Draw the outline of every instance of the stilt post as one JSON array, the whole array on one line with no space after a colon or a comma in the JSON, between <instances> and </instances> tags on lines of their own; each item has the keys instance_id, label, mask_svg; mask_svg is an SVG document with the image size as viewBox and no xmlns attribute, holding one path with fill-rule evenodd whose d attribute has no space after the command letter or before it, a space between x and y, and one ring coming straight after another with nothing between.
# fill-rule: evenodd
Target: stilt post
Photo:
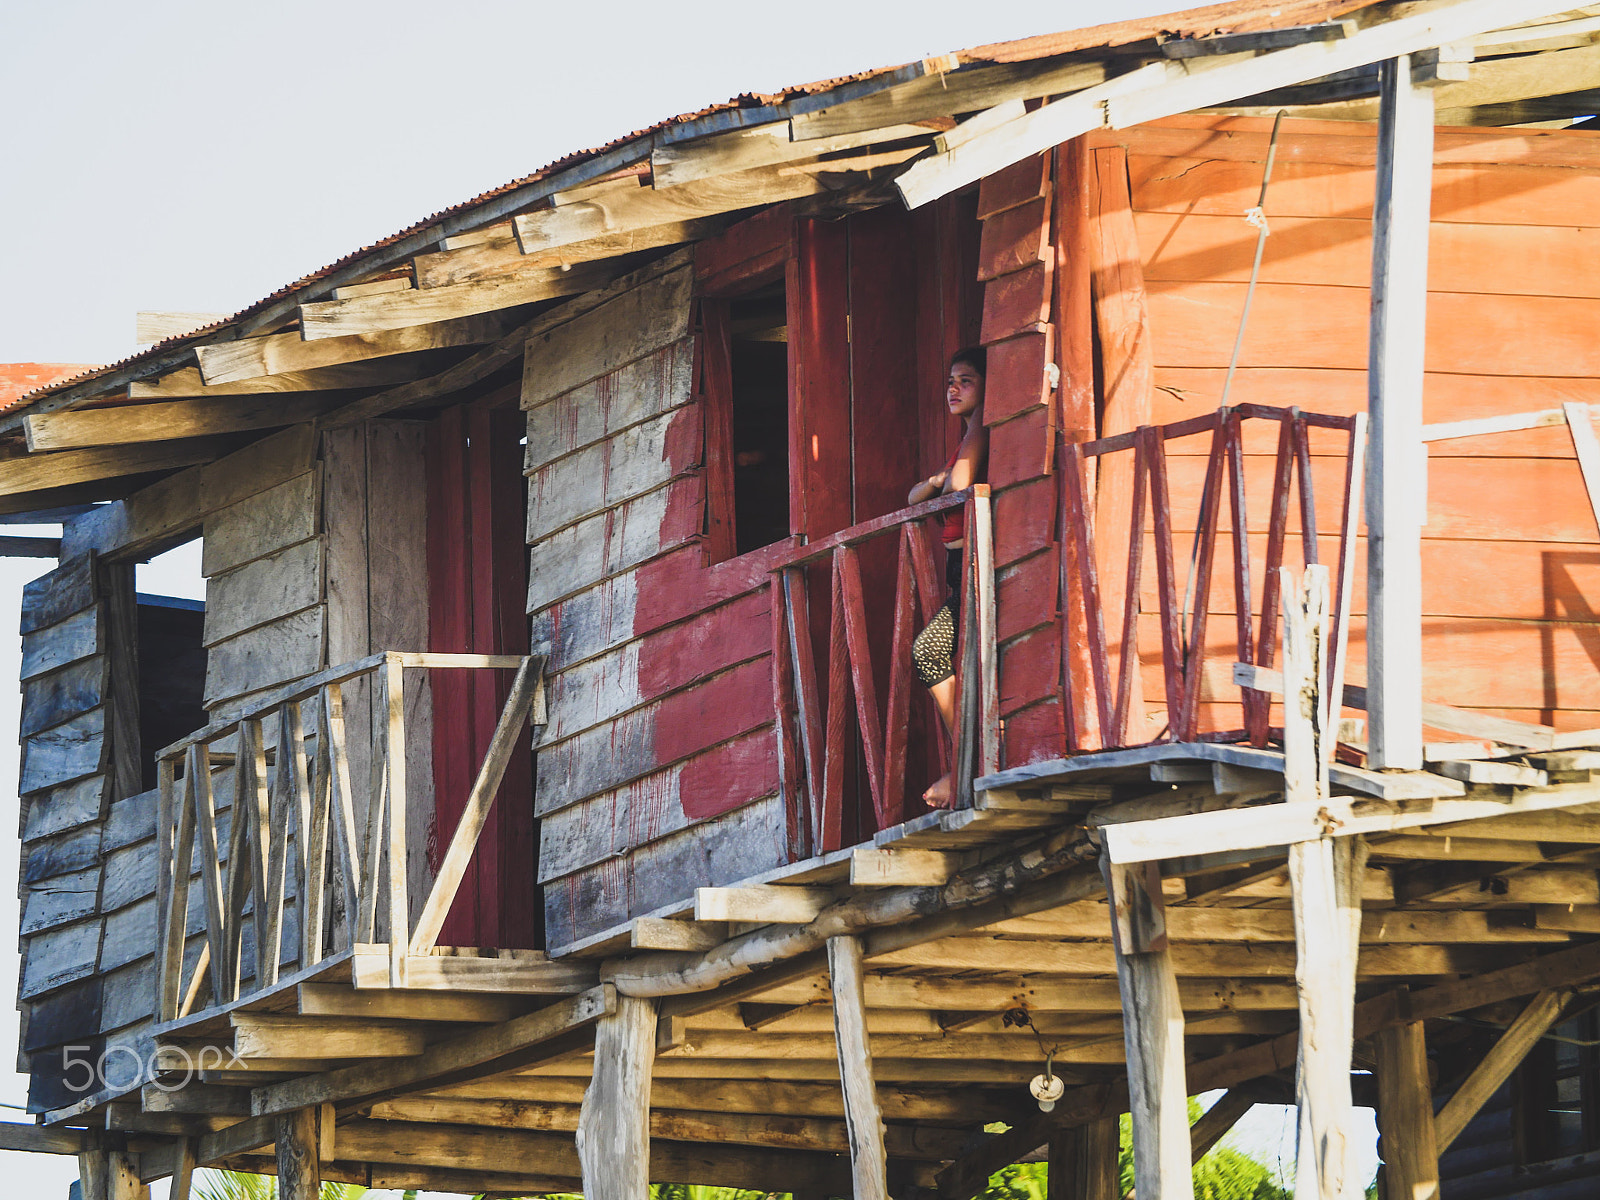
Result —
<instances>
[{"instance_id":1,"label":"stilt post","mask_svg":"<svg viewBox=\"0 0 1600 1200\"><path fill-rule=\"evenodd\" d=\"M1438 1200L1440 1193L1432 1098L1426 1056L1423 1025L1419 1022L1383 1029L1376 1035L1378 1103L1377 1119L1380 1135L1379 1153L1383 1161L1384 1194L1394 1200Z\"/></svg>"},{"instance_id":2,"label":"stilt post","mask_svg":"<svg viewBox=\"0 0 1600 1200\"><path fill-rule=\"evenodd\" d=\"M1184 1020L1167 944L1159 878L1155 863L1115 864L1101 859L1111 903L1129 1086L1136 1196L1141 1200L1193 1200L1184 1047Z\"/></svg>"},{"instance_id":3,"label":"stilt post","mask_svg":"<svg viewBox=\"0 0 1600 1200\"><path fill-rule=\"evenodd\" d=\"M828 939L827 953L834 1014L836 1042L850 1151L855 1200L888 1200L886 1155L882 1117L874 1081L866 1021L864 986L863 948L858 937L838 936Z\"/></svg>"},{"instance_id":4,"label":"stilt post","mask_svg":"<svg viewBox=\"0 0 1600 1200\"><path fill-rule=\"evenodd\" d=\"M618 995L616 1010L597 1023L593 1075L581 1106L576 1141L582 1171L584 1200L646 1200L649 1194L649 1119L651 1082L656 1045L657 1007L654 1000Z\"/></svg>"},{"instance_id":5,"label":"stilt post","mask_svg":"<svg viewBox=\"0 0 1600 1200\"><path fill-rule=\"evenodd\" d=\"M280 1116L277 1120L276 1152L279 1200L318 1200L321 1189L321 1164L319 1155L321 1110L317 1107L307 1107Z\"/></svg>"},{"instance_id":6,"label":"stilt post","mask_svg":"<svg viewBox=\"0 0 1600 1200\"><path fill-rule=\"evenodd\" d=\"M1366 863L1366 844L1358 837L1335 837L1331 828L1323 838L1291 844L1288 857L1297 952L1296 971L1300 1028L1297 1055L1298 1130L1295 1195L1303 1200L1360 1200L1362 1187L1353 1168L1353 1108L1349 1074L1352 1054L1356 971L1361 917L1360 882ZM1324 746L1332 717L1323 689L1329 591L1327 569L1308 565L1300 581L1283 572L1284 774L1286 803L1316 809L1329 797Z\"/></svg>"}]
</instances>

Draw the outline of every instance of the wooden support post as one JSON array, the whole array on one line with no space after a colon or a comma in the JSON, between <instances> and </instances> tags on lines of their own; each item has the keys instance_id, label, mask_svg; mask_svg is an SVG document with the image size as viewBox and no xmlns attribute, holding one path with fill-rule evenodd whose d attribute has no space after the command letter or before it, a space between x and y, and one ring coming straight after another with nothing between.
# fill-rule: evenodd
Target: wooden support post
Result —
<instances>
[{"instance_id":1,"label":"wooden support post","mask_svg":"<svg viewBox=\"0 0 1600 1200\"><path fill-rule=\"evenodd\" d=\"M1298 1121L1296 1195L1305 1200L1359 1200L1362 1190L1353 1169L1352 1098L1349 1077L1354 1029L1355 983L1361 921L1360 899L1367 854L1362 838L1327 836L1290 845L1288 859L1297 950L1296 973L1301 1032L1297 1053ZM1283 654L1285 683L1284 792L1286 803L1317 809L1328 797L1324 743L1329 715L1324 696L1328 580L1326 567L1308 566L1297 586L1289 571L1283 571Z\"/></svg>"},{"instance_id":2,"label":"wooden support post","mask_svg":"<svg viewBox=\"0 0 1600 1200\"><path fill-rule=\"evenodd\" d=\"M1102 859L1110 902L1123 1021L1132 1126L1135 1190L1141 1200L1193 1200L1184 1048L1184 1022L1174 971L1168 951L1159 877L1154 863L1114 864Z\"/></svg>"},{"instance_id":3,"label":"wooden support post","mask_svg":"<svg viewBox=\"0 0 1600 1200\"><path fill-rule=\"evenodd\" d=\"M597 1022L593 1076L582 1101L576 1140L586 1200L646 1200L649 1194L649 1120L651 1079L656 1048L657 1008L654 1000L618 995L615 1010Z\"/></svg>"},{"instance_id":4,"label":"wooden support post","mask_svg":"<svg viewBox=\"0 0 1600 1200\"><path fill-rule=\"evenodd\" d=\"M1047 1200L1122 1200L1119 1165L1119 1120L1114 1117L1058 1131L1050 1140L1047 1186Z\"/></svg>"},{"instance_id":5,"label":"wooden support post","mask_svg":"<svg viewBox=\"0 0 1600 1200\"><path fill-rule=\"evenodd\" d=\"M82 1200L148 1200L149 1188L141 1183L134 1159L128 1153L99 1149L81 1151L78 1156L80 1171L79 1190Z\"/></svg>"},{"instance_id":6,"label":"wooden support post","mask_svg":"<svg viewBox=\"0 0 1600 1200\"><path fill-rule=\"evenodd\" d=\"M318 1200L321 1188L320 1135L321 1109L315 1106L300 1109L277 1118L276 1149L279 1200Z\"/></svg>"},{"instance_id":7,"label":"wooden support post","mask_svg":"<svg viewBox=\"0 0 1600 1200\"><path fill-rule=\"evenodd\" d=\"M866 1018L862 943L857 937L839 936L828 939L827 953L834 1014L836 1044L852 1164L855 1200L888 1200L887 1165L882 1118L874 1081Z\"/></svg>"},{"instance_id":8,"label":"wooden support post","mask_svg":"<svg viewBox=\"0 0 1600 1200\"><path fill-rule=\"evenodd\" d=\"M1376 1034L1378 1099L1377 1120L1380 1133L1380 1154L1383 1160L1384 1194L1392 1200L1439 1200L1439 1182L1435 1128L1422 1022L1382 1029Z\"/></svg>"},{"instance_id":9,"label":"wooden support post","mask_svg":"<svg viewBox=\"0 0 1600 1200\"><path fill-rule=\"evenodd\" d=\"M179 1140L177 1146L177 1158L168 1200L190 1200L193 1173L196 1165L195 1151L196 1153L195 1138L186 1137Z\"/></svg>"},{"instance_id":10,"label":"wooden support post","mask_svg":"<svg viewBox=\"0 0 1600 1200\"><path fill-rule=\"evenodd\" d=\"M1481 1109L1561 1015L1570 994L1564 991L1553 989L1541 992L1532 1000L1437 1114L1435 1121L1435 1141L1439 1153L1446 1151Z\"/></svg>"},{"instance_id":11,"label":"wooden support post","mask_svg":"<svg viewBox=\"0 0 1600 1200\"><path fill-rule=\"evenodd\" d=\"M1433 160L1434 108L1432 91L1413 82L1410 55L1381 63L1368 379L1371 432L1366 511L1368 530L1368 633L1369 767L1421 769L1421 578L1420 529L1426 513L1426 470L1421 434L1426 315L1428 246Z\"/></svg>"}]
</instances>

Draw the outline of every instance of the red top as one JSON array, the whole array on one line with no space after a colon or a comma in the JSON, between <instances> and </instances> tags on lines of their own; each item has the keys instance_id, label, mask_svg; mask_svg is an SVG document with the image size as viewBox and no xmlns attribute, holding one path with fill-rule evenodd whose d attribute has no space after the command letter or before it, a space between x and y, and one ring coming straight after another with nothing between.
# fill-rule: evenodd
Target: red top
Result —
<instances>
[{"instance_id":1,"label":"red top","mask_svg":"<svg viewBox=\"0 0 1600 1200\"><path fill-rule=\"evenodd\" d=\"M964 505L946 510L940 514L942 522L941 539L944 543L959 542L963 540L965 535L964 523L965 511ZM948 474L953 468L960 455L961 448L959 444L945 468L948 482ZM973 482L983 482L983 478L975 478ZM981 477L984 473L981 469L977 474Z\"/></svg>"}]
</instances>

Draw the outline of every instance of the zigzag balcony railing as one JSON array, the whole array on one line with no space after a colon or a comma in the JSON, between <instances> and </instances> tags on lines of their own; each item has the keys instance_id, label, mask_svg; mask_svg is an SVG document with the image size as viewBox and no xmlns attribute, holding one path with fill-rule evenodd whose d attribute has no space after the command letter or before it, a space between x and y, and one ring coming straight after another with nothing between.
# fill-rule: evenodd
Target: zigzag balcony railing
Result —
<instances>
[{"instance_id":1,"label":"zigzag balcony railing","mask_svg":"<svg viewBox=\"0 0 1600 1200\"><path fill-rule=\"evenodd\" d=\"M906 819L906 785L912 696L911 644L917 629L931 620L944 600L942 549L928 519L956 507L964 507L963 597L958 622L958 729L953 748L938 734L941 767L955 761L953 785L959 806L971 806L973 779L999 767L999 739L992 524L988 486L977 485L855 526L793 551L772 571L773 679L782 786L788 807L790 843L796 858L837 850L843 846L847 778L860 768L874 828L884 830ZM868 624L879 598L865 594L862 577L861 547L880 539L893 539L896 545L886 704L880 709ZM813 572L827 572L825 695L820 684L813 633ZM940 726L930 707L930 726Z\"/></svg>"},{"instance_id":2,"label":"zigzag balcony railing","mask_svg":"<svg viewBox=\"0 0 1600 1200\"><path fill-rule=\"evenodd\" d=\"M431 951L459 887L522 729L542 722L542 656L385 652L320 672L257 701L236 717L214 723L158 752L158 874L157 1021L163 1022L276 985L284 952L285 916L291 873L298 924L297 961L302 968L321 962L331 946L388 941L391 986L405 986L406 957ZM410 930L406 841L406 723L403 672L407 669L515 669L515 681L415 928ZM375 730L364 825L358 825L345 714L345 687L370 675ZM191 880L196 871L205 917L199 958L185 975ZM232 805L220 811L212 782L218 770L231 772ZM253 972L248 990L243 990L246 922L254 934ZM266 746L265 724L276 717L275 747ZM315 731L307 735L307 705L314 707ZM229 751L212 750L222 739L235 739Z\"/></svg>"},{"instance_id":3,"label":"zigzag balcony railing","mask_svg":"<svg viewBox=\"0 0 1600 1200\"><path fill-rule=\"evenodd\" d=\"M1067 447L1062 463L1061 554L1063 672L1069 748L1084 751L1158 741L1233 740L1264 746L1270 737L1270 692L1239 686L1243 728L1202 730L1202 687L1208 663L1207 626L1213 603L1223 506L1227 506L1236 651L1221 666L1236 662L1271 668L1277 639L1280 575L1290 539L1291 509L1298 507L1301 559L1306 566L1319 562L1315 463L1339 475L1338 545L1325 686L1334 688L1343 680L1366 435L1365 413L1345 418L1246 403L1166 426L1152 426ZM1269 492L1262 594L1258 610L1253 601L1244 429L1249 421L1277 422L1278 434ZM1141 644L1139 623L1147 550L1153 548L1162 686L1167 718L1156 738L1135 726L1137 677L1143 660L1156 657L1155 647ZM1177 557L1181 548L1168 476L1168 442L1211 434L1187 570ZM1103 484L1098 512L1091 511L1091 467L1103 474L1128 453L1133 456L1130 500L1124 512L1109 513ZM1109 630L1103 587L1109 573L1122 583L1120 623ZM1312 454L1311 430L1343 431L1341 455Z\"/></svg>"}]
</instances>

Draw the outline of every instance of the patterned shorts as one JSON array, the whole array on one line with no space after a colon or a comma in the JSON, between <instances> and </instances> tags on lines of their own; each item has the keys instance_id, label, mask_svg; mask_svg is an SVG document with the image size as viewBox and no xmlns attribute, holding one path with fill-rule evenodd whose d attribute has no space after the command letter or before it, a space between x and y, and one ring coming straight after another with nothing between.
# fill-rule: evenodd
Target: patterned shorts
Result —
<instances>
[{"instance_id":1,"label":"patterned shorts","mask_svg":"<svg viewBox=\"0 0 1600 1200\"><path fill-rule=\"evenodd\" d=\"M952 603L948 600L940 608L929 623L914 639L911 656L918 678L925 687L931 687L953 676L957 628Z\"/></svg>"}]
</instances>

